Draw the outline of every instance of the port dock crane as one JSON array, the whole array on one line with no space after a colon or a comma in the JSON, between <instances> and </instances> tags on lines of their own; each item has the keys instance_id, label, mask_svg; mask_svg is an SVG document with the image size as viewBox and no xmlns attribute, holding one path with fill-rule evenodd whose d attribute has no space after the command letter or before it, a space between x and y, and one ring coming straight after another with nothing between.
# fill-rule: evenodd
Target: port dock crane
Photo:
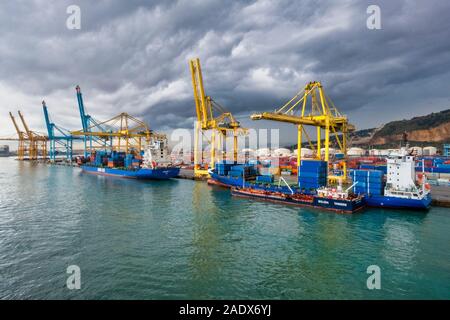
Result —
<instances>
[{"instance_id":1,"label":"port dock crane","mask_svg":"<svg viewBox=\"0 0 450 320\"><path fill-rule=\"evenodd\" d=\"M82 124L82 130L70 131L70 134L76 137L83 137L84 143L84 153L85 157L97 150L107 150L130 153L138 153L142 151L153 141L166 141L167 139L165 134L156 133L152 131L146 123L124 112L112 118L105 121L99 121L94 119L91 115L87 114L80 87L77 84L76 88L78 105Z\"/></svg>"},{"instance_id":2,"label":"port dock crane","mask_svg":"<svg viewBox=\"0 0 450 320\"><path fill-rule=\"evenodd\" d=\"M17 142L18 140L18 150L17 152L18 160L24 160L25 156L25 153L27 149L26 144L26 133L20 130L20 129L12 113L10 112L9 111L9 115L12 121L18 137ZM9 139L11 140L15 140L17 139L11 138Z\"/></svg>"},{"instance_id":3,"label":"port dock crane","mask_svg":"<svg viewBox=\"0 0 450 320\"><path fill-rule=\"evenodd\" d=\"M61 127L50 121L50 117L48 111L45 101L42 101L42 106L48 134L49 145L50 145L49 151L49 155L50 161L56 161L56 156L60 148L65 151L67 161L71 161L73 156L73 141L76 140L82 139L84 138L72 136L68 130Z\"/></svg>"},{"instance_id":4,"label":"port dock crane","mask_svg":"<svg viewBox=\"0 0 450 320\"><path fill-rule=\"evenodd\" d=\"M99 121L95 120L92 116L87 113L86 110L83 99L80 86L76 85L76 91L77 101L79 109L82 126L82 130L76 132L83 132L82 136L84 141L84 156L87 157L88 155L88 150L101 149L105 149L112 148L112 140L105 135L101 136L94 134L89 134L90 131L95 130L103 132L107 132L106 128L102 128Z\"/></svg>"},{"instance_id":5,"label":"port dock crane","mask_svg":"<svg viewBox=\"0 0 450 320\"><path fill-rule=\"evenodd\" d=\"M39 152L43 159L47 159L47 145L48 137L46 136L30 130L28 126L22 113L19 110L18 113L19 117L25 130L26 131L21 130L16 120L11 112L8 113L12 121L17 134L17 138L3 138L0 140L18 141L18 160L39 160ZM28 158L26 158L26 153L28 153Z\"/></svg>"},{"instance_id":6,"label":"port dock crane","mask_svg":"<svg viewBox=\"0 0 450 320\"><path fill-rule=\"evenodd\" d=\"M297 165L300 165L301 157L301 150L303 134L307 139L312 150L315 150L316 159L322 159L321 151L322 137L322 130L324 130L325 137L324 142L324 160L328 162L329 158L330 136L334 136L338 147L344 156L342 162L343 172L343 176L335 176L329 175L327 179L331 180L346 179L347 173L346 157L347 149L347 136L350 131L354 131L355 127L347 121L347 117L341 114L327 95L326 95L320 82L310 82L299 92L294 97L281 107L273 112L268 112L258 113L251 115L251 120L268 120L284 122L293 124L297 126ZM315 148L304 126L309 126L316 127L316 146Z\"/></svg>"},{"instance_id":7,"label":"port dock crane","mask_svg":"<svg viewBox=\"0 0 450 320\"><path fill-rule=\"evenodd\" d=\"M150 143L152 137L158 138L165 137L165 135L153 133L146 123L126 113L122 113L108 120L102 122L98 122L81 130L71 132L72 135L77 136L86 136L91 142L94 139L101 139L106 142L109 142L108 149L116 151L122 151L128 153L132 151L139 152L143 150L144 144L147 145ZM86 148L86 153L92 153L96 148L91 146ZM98 148L105 149L106 147L102 146Z\"/></svg>"},{"instance_id":8,"label":"port dock crane","mask_svg":"<svg viewBox=\"0 0 450 320\"><path fill-rule=\"evenodd\" d=\"M206 95L203 82L203 77L199 58L189 60L189 64L191 73L197 119L194 130L194 177L201 178L209 177L208 168L202 167L203 152L202 147L199 148L199 142L203 142L203 137L205 132L211 132L211 139L208 140L210 147L210 162L209 167L214 168L215 162L217 157L216 150L223 151L224 141L227 137L227 133L231 133L233 137L233 160L237 162L238 152L238 135L243 134L247 132L234 117L231 113L227 111L210 97ZM220 116L214 117L214 111L220 112Z\"/></svg>"}]
</instances>

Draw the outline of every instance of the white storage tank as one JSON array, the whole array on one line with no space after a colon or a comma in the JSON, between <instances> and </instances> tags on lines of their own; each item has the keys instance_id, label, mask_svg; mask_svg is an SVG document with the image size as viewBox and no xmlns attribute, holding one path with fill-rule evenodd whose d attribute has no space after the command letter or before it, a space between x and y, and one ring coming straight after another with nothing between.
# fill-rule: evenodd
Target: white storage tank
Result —
<instances>
[{"instance_id":1,"label":"white storage tank","mask_svg":"<svg viewBox=\"0 0 450 320\"><path fill-rule=\"evenodd\" d=\"M364 149L356 147L353 147L347 150L347 155L350 156L363 156L365 153Z\"/></svg>"},{"instance_id":2,"label":"white storage tank","mask_svg":"<svg viewBox=\"0 0 450 320\"><path fill-rule=\"evenodd\" d=\"M270 150L267 148L261 148L256 150L255 155L259 157L269 157L271 154Z\"/></svg>"},{"instance_id":3,"label":"white storage tank","mask_svg":"<svg viewBox=\"0 0 450 320\"><path fill-rule=\"evenodd\" d=\"M336 149L332 148L329 148L329 155L334 155L336 153ZM325 153L325 148L321 148L321 155L324 155Z\"/></svg>"},{"instance_id":4,"label":"white storage tank","mask_svg":"<svg viewBox=\"0 0 450 320\"><path fill-rule=\"evenodd\" d=\"M274 150L272 154L273 156L278 157L287 157L291 155L291 151L289 149L285 148L279 148L275 150Z\"/></svg>"},{"instance_id":5,"label":"white storage tank","mask_svg":"<svg viewBox=\"0 0 450 320\"><path fill-rule=\"evenodd\" d=\"M423 155L425 155L429 156L436 155L437 151L437 148L432 146L428 146L423 148Z\"/></svg>"},{"instance_id":6,"label":"white storage tank","mask_svg":"<svg viewBox=\"0 0 450 320\"><path fill-rule=\"evenodd\" d=\"M304 157L307 158L313 157L313 153L314 153L312 149L306 148L301 148L301 157L304 158ZM295 149L292 154L294 156L298 155L297 154L298 149Z\"/></svg>"},{"instance_id":7,"label":"white storage tank","mask_svg":"<svg viewBox=\"0 0 450 320\"><path fill-rule=\"evenodd\" d=\"M245 155L252 156L255 154L255 150L250 148L244 148L246 149L242 149L241 152L241 153Z\"/></svg>"}]
</instances>

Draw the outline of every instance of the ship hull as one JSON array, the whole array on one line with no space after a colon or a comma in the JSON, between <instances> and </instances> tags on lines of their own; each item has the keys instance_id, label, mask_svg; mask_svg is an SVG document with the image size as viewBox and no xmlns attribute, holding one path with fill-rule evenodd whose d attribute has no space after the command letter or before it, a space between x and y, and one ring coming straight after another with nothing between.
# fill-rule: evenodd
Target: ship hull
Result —
<instances>
[{"instance_id":1,"label":"ship hull","mask_svg":"<svg viewBox=\"0 0 450 320\"><path fill-rule=\"evenodd\" d=\"M268 201L283 204L293 205L297 206L308 207L341 213L354 213L363 209L365 205L363 199L364 198L349 200L341 200L325 198L315 196L307 197L303 200L299 199L295 199L289 196L285 196L269 194L253 193L237 188L232 188L231 191L232 195L235 196L253 199Z\"/></svg>"},{"instance_id":2,"label":"ship hull","mask_svg":"<svg viewBox=\"0 0 450 320\"><path fill-rule=\"evenodd\" d=\"M92 166L81 166L83 172L100 175L117 177L134 179L145 180L164 180L174 178L178 176L180 169L175 167L171 168L161 168L149 169L143 168L134 170L130 170L113 168L104 168Z\"/></svg>"},{"instance_id":3,"label":"ship hull","mask_svg":"<svg viewBox=\"0 0 450 320\"><path fill-rule=\"evenodd\" d=\"M367 196L365 198L367 206L372 207L377 207L397 209L406 209L423 210L427 210L431 205L432 200L430 194L422 199L410 199L393 197L385 196Z\"/></svg>"},{"instance_id":4,"label":"ship hull","mask_svg":"<svg viewBox=\"0 0 450 320\"><path fill-rule=\"evenodd\" d=\"M210 177L211 177L208 181L209 184L212 184L220 186L229 188L234 187L242 187L245 182L244 181L242 177L235 177L237 178L220 175L213 172L210 172Z\"/></svg>"}]
</instances>

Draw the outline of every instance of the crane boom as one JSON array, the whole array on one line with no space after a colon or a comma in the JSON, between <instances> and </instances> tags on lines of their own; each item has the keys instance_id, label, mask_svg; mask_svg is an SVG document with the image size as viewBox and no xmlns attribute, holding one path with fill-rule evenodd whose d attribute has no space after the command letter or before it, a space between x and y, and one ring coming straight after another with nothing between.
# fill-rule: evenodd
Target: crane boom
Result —
<instances>
[{"instance_id":1,"label":"crane boom","mask_svg":"<svg viewBox=\"0 0 450 320\"><path fill-rule=\"evenodd\" d=\"M206 129L208 126L208 122L212 120L213 118L211 103L210 98L205 95L205 91L203 81L203 77L199 58L196 58L189 61L192 79L192 83L194 91L194 99L196 107L197 119L201 124L202 128Z\"/></svg>"},{"instance_id":2,"label":"crane boom","mask_svg":"<svg viewBox=\"0 0 450 320\"><path fill-rule=\"evenodd\" d=\"M23 132L20 130L14 117L10 111L9 113L10 117L12 121L16 131L20 139L21 136L23 136Z\"/></svg>"},{"instance_id":3,"label":"crane boom","mask_svg":"<svg viewBox=\"0 0 450 320\"><path fill-rule=\"evenodd\" d=\"M49 139L53 139L54 137L54 124L50 122L50 120L47 108L45 101L42 101L42 104L44 115L45 120Z\"/></svg>"},{"instance_id":4,"label":"crane boom","mask_svg":"<svg viewBox=\"0 0 450 320\"><path fill-rule=\"evenodd\" d=\"M246 129L242 128L230 112L228 112L210 97L205 94L203 79L199 58L189 60L189 65L191 73L197 119L195 126L194 149L194 173L196 177L209 176L207 170L201 169L201 165L199 159L199 155L198 144L204 131L211 131L211 140L209 141L210 149L210 158L211 156L210 166L214 167L216 155L216 148L220 150L224 148L222 138L226 138L228 132L232 132L233 136L233 155L234 161L237 161L238 148L237 143L237 135L241 132L246 132ZM213 108L220 112L219 116L215 117ZM217 139L217 147L216 144L216 137Z\"/></svg>"},{"instance_id":5,"label":"crane boom","mask_svg":"<svg viewBox=\"0 0 450 320\"><path fill-rule=\"evenodd\" d=\"M19 111L18 112L19 116L27 134L30 140L31 139L33 138L33 135L31 131L30 131L28 126L24 118L23 114Z\"/></svg>"}]
</instances>

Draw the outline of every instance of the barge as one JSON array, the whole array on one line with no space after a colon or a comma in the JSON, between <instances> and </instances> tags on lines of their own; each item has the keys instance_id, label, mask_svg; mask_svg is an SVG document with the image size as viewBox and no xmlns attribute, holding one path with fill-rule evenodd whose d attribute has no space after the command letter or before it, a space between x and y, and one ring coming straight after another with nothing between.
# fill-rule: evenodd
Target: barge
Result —
<instances>
[{"instance_id":1,"label":"barge","mask_svg":"<svg viewBox=\"0 0 450 320\"><path fill-rule=\"evenodd\" d=\"M324 187L317 189L317 194L311 194L295 192L288 193L247 187L233 187L230 193L234 196L256 199L297 206L308 207L332 211L340 213L354 213L362 210L365 206L364 195L359 195L349 194L348 191L344 191L332 188Z\"/></svg>"}]
</instances>

